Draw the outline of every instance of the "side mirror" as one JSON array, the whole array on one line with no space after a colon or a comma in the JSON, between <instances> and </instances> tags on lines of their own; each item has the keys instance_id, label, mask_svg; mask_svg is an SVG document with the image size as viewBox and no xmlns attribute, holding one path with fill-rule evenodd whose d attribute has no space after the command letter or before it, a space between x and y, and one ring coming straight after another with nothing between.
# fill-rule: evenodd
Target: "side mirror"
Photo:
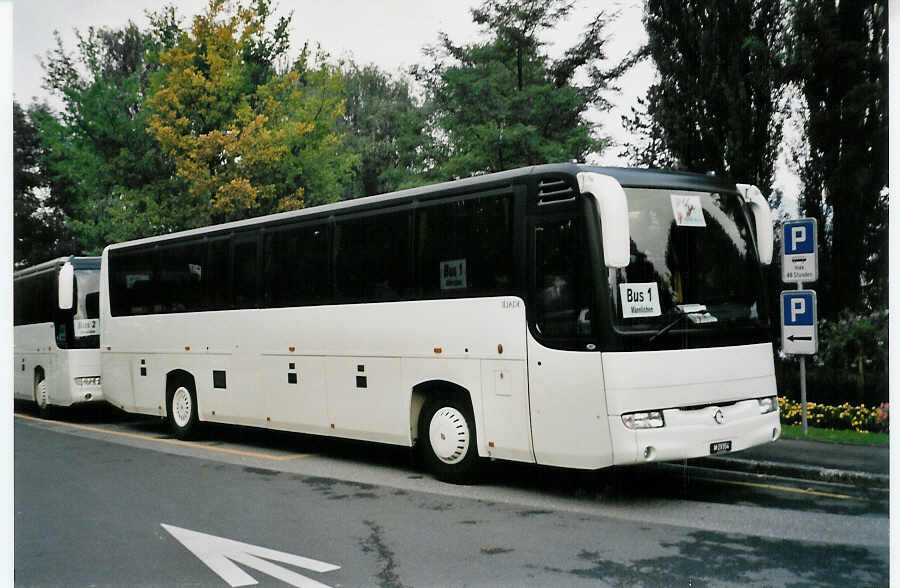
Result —
<instances>
[{"instance_id":1,"label":"side mirror","mask_svg":"<svg viewBox=\"0 0 900 588\"><path fill-rule=\"evenodd\" d=\"M60 310L70 310L73 308L74 288L74 268L71 263L66 262L59 271L58 280L58 306Z\"/></svg>"},{"instance_id":2,"label":"side mirror","mask_svg":"<svg viewBox=\"0 0 900 588\"><path fill-rule=\"evenodd\" d=\"M609 176L593 172L579 172L577 176L580 191L584 195L593 199L596 205L600 219L605 266L610 267L626 267L630 261L630 234L627 198L623 188L617 180Z\"/></svg>"},{"instance_id":3,"label":"side mirror","mask_svg":"<svg viewBox=\"0 0 900 588\"><path fill-rule=\"evenodd\" d=\"M761 264L770 265L772 261L774 245L774 231L772 215L768 202L756 186L745 184L737 184L737 188L751 208L755 222L758 254Z\"/></svg>"}]
</instances>

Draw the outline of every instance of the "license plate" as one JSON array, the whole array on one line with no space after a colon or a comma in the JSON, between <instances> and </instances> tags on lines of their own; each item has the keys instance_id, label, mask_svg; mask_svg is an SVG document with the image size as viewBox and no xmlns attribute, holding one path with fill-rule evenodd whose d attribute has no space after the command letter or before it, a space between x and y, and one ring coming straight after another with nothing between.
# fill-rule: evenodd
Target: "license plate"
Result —
<instances>
[{"instance_id":1,"label":"license plate","mask_svg":"<svg viewBox=\"0 0 900 588\"><path fill-rule=\"evenodd\" d=\"M722 441L720 442L712 443L710 446L710 454L716 454L721 453L730 452L732 448L732 441Z\"/></svg>"}]
</instances>

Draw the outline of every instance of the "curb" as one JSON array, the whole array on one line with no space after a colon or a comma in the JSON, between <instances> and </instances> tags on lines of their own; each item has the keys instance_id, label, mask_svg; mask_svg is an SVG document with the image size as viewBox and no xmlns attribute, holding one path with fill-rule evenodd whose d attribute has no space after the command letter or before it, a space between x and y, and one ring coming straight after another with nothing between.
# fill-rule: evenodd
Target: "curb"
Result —
<instances>
[{"instance_id":1,"label":"curb","mask_svg":"<svg viewBox=\"0 0 900 588\"><path fill-rule=\"evenodd\" d=\"M839 482L863 487L888 489L890 480L890 475L836 469L827 467L733 458L713 457L706 457L689 460L696 465L723 470L797 478L825 482Z\"/></svg>"}]
</instances>

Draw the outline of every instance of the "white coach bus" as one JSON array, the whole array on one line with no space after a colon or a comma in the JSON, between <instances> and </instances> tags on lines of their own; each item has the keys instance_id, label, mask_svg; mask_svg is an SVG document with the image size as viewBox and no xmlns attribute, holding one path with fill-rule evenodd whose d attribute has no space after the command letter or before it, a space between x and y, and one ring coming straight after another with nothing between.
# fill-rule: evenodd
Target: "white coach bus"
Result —
<instances>
[{"instance_id":1,"label":"white coach bus","mask_svg":"<svg viewBox=\"0 0 900 588\"><path fill-rule=\"evenodd\" d=\"M46 416L52 406L67 406L77 403L102 400L99 346L99 303L100 257L71 257L57 259L15 272L14 277L14 398L35 401L42 415Z\"/></svg>"},{"instance_id":2,"label":"white coach bus","mask_svg":"<svg viewBox=\"0 0 900 588\"><path fill-rule=\"evenodd\" d=\"M429 467L443 480L464 480L480 457L584 468L687 458L743 449L777 439L780 433L773 360L760 263L771 263L773 238L770 211L759 190L705 175L560 164L531 167L113 245L103 251L101 283L101 351L104 392L109 401L127 411L167 417L175 436L187 437L200 421L238 424L420 447Z\"/></svg>"}]
</instances>

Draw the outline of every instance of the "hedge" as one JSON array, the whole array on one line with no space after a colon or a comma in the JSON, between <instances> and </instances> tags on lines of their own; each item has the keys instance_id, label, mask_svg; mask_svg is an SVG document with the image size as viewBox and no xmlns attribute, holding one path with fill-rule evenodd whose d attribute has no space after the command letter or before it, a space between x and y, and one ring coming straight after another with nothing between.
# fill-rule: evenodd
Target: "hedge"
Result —
<instances>
[{"instance_id":1,"label":"hedge","mask_svg":"<svg viewBox=\"0 0 900 588\"><path fill-rule=\"evenodd\" d=\"M889 403L882 403L879 407L855 406L846 403L835 406L830 406L811 402L807 402L807 425L824 428L853 430L862 433L874 432L885 433L889 431ZM802 403L779 397L778 401L781 420L782 424L800 425L802 420L801 412L802 408Z\"/></svg>"}]
</instances>

